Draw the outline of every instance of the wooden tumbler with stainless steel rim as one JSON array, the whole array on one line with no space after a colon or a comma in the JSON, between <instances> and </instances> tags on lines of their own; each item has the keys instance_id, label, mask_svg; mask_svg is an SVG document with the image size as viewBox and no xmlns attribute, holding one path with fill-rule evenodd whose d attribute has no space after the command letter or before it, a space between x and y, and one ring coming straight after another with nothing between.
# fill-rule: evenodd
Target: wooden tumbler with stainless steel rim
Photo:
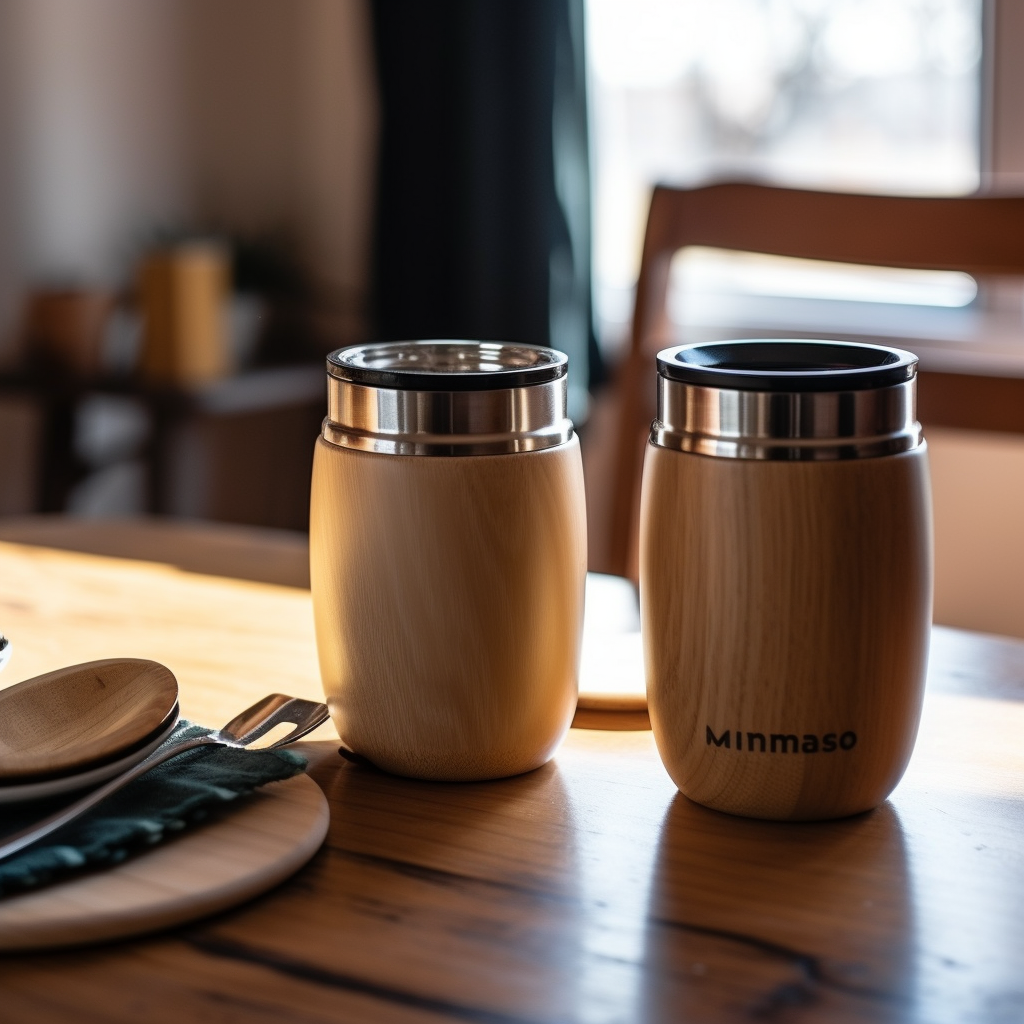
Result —
<instances>
[{"instance_id":1,"label":"wooden tumbler with stainless steel rim","mask_svg":"<svg viewBox=\"0 0 1024 1024\"><path fill-rule=\"evenodd\" d=\"M833 341L725 341L667 349L658 355L658 409L645 459L641 514L641 608L650 713L658 749L674 782L688 798L712 808L750 817L798 820L833 818L864 811L881 803L901 779L916 739L927 659L932 603L932 529L927 454L915 413L916 357L901 350Z\"/></svg>"},{"instance_id":2,"label":"wooden tumbler with stainless steel rim","mask_svg":"<svg viewBox=\"0 0 1024 1024\"><path fill-rule=\"evenodd\" d=\"M315 451L311 501L311 579L322 682L335 725L346 746L387 771L414 777L443 780L481 780L523 773L547 762L569 727L575 708L586 567L586 525L580 448L566 413L566 356L551 349L482 342L426 341L362 345L340 350L328 356L329 412Z\"/></svg>"}]
</instances>

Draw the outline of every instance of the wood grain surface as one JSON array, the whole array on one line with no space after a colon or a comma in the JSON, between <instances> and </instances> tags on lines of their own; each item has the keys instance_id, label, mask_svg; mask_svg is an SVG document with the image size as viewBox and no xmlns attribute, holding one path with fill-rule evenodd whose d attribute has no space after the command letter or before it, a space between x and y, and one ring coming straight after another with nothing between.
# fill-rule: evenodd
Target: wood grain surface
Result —
<instances>
[{"instance_id":1,"label":"wood grain surface","mask_svg":"<svg viewBox=\"0 0 1024 1024\"><path fill-rule=\"evenodd\" d=\"M93 767L139 747L166 723L177 702L177 684L172 673L162 664L146 660L113 658L63 668L0 690L0 782L23 782L34 776L66 775Z\"/></svg>"},{"instance_id":2,"label":"wood grain surface","mask_svg":"<svg viewBox=\"0 0 1024 1024\"><path fill-rule=\"evenodd\" d=\"M309 556L307 535L293 531L183 519L166 519L154 516L123 519L78 519L56 514L0 517L0 538L10 542L133 560L156 561L185 571L309 589Z\"/></svg>"},{"instance_id":3,"label":"wood grain surface","mask_svg":"<svg viewBox=\"0 0 1024 1024\"><path fill-rule=\"evenodd\" d=\"M815 462L791 462L707 457L648 445L644 473L641 522L641 607L650 714L658 748L671 776L688 797L717 810L763 818L802 820L842 817L876 807L894 789L909 759L917 732L927 661L932 599L932 530L926 447L889 457Z\"/></svg>"},{"instance_id":4,"label":"wood grain surface","mask_svg":"<svg viewBox=\"0 0 1024 1024\"><path fill-rule=\"evenodd\" d=\"M461 457L398 456L355 451L317 440L311 495L310 567L321 675L334 722L346 746L384 769L413 777L467 781L516 775L547 762L567 731L575 711L586 570L586 521L580 444L575 437L566 444L535 452Z\"/></svg>"},{"instance_id":5,"label":"wood grain surface","mask_svg":"<svg viewBox=\"0 0 1024 1024\"><path fill-rule=\"evenodd\" d=\"M329 824L329 808L321 790L305 775L269 785L223 814L111 869L84 875L77 879L0 900L0 950L7 951L70 946L132 936L191 921L237 905L277 885L305 864L321 845Z\"/></svg>"},{"instance_id":6,"label":"wood grain surface","mask_svg":"<svg viewBox=\"0 0 1024 1024\"><path fill-rule=\"evenodd\" d=\"M309 589L309 549L307 536L296 532L154 517L126 520L79 520L53 514L23 517L0 518L0 539L11 542L134 560L153 560L189 572ZM589 631L580 668L580 698L574 724L586 728L649 729L642 661L639 654L639 610L635 585L623 578L588 572L585 626Z\"/></svg>"},{"instance_id":7,"label":"wood grain surface","mask_svg":"<svg viewBox=\"0 0 1024 1024\"><path fill-rule=\"evenodd\" d=\"M328 842L306 868L274 891L215 919L160 935L79 951L10 955L0 965L4 1024L73 1022L381 1022L476 1021L497 1024L615 1021L1019 1022L1024 1006L1024 860L1024 643L939 628L933 635L929 679L918 743L904 780L880 810L840 822L793 824L737 819L697 806L680 795L659 762L651 734L572 730L552 763L534 772L498 782L450 784L401 779L340 758L329 725L321 740L303 745L332 808ZM314 697L318 687L308 592L235 582L149 565L0 544L0 625L16 642L9 680L102 655L133 654L162 660L176 672L186 713L210 724L222 722L257 696L276 690Z\"/></svg>"}]
</instances>

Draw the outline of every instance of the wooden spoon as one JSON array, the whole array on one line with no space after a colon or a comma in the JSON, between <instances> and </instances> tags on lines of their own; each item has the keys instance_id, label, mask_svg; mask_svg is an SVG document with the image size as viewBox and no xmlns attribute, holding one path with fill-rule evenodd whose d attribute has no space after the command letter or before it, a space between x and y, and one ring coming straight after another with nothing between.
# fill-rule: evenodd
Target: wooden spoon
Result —
<instances>
[{"instance_id":1,"label":"wooden spoon","mask_svg":"<svg viewBox=\"0 0 1024 1024\"><path fill-rule=\"evenodd\" d=\"M177 701L177 681L169 669L159 663L139 659L105 659L57 670L0 690L0 784L22 782L27 778L71 774L110 759L146 741L172 713Z\"/></svg>"}]
</instances>

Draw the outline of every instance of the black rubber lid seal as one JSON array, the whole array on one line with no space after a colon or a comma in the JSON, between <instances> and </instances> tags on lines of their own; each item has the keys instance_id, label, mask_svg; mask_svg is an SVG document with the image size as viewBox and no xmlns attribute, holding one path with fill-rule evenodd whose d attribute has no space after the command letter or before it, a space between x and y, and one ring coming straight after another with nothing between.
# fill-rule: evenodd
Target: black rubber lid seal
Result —
<instances>
[{"instance_id":1,"label":"black rubber lid seal","mask_svg":"<svg viewBox=\"0 0 1024 1024\"><path fill-rule=\"evenodd\" d=\"M482 391L511 389L546 383L563 377L567 374L568 356L554 349L510 343L446 340L373 343L352 346L334 351L327 358L328 373L333 377L369 387L415 391Z\"/></svg>"},{"instance_id":2,"label":"black rubber lid seal","mask_svg":"<svg viewBox=\"0 0 1024 1024\"><path fill-rule=\"evenodd\" d=\"M832 392L874 389L897 385L912 379L916 375L917 357L908 351L884 346L824 340L746 339L685 345L663 350L657 356L658 373L667 379L698 386L737 390L781 392Z\"/></svg>"}]
</instances>

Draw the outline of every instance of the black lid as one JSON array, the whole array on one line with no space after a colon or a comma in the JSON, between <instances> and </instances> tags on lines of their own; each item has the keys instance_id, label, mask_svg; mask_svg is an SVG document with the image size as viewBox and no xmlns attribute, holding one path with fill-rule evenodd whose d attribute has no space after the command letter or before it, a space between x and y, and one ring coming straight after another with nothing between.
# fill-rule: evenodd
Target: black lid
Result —
<instances>
[{"instance_id":1,"label":"black lid","mask_svg":"<svg viewBox=\"0 0 1024 1024\"><path fill-rule=\"evenodd\" d=\"M658 373L667 379L693 385L734 390L784 392L832 392L874 389L897 385L912 379L916 375L917 357L908 351L883 346L825 340L745 339L685 345L663 350L657 356Z\"/></svg>"},{"instance_id":2,"label":"black lid","mask_svg":"<svg viewBox=\"0 0 1024 1024\"><path fill-rule=\"evenodd\" d=\"M425 391L481 391L517 388L549 382L567 375L568 356L556 350L525 345L494 342L450 340L424 340L363 344L335 350L327 358L327 368L330 376L365 386L398 390Z\"/></svg>"}]
</instances>

